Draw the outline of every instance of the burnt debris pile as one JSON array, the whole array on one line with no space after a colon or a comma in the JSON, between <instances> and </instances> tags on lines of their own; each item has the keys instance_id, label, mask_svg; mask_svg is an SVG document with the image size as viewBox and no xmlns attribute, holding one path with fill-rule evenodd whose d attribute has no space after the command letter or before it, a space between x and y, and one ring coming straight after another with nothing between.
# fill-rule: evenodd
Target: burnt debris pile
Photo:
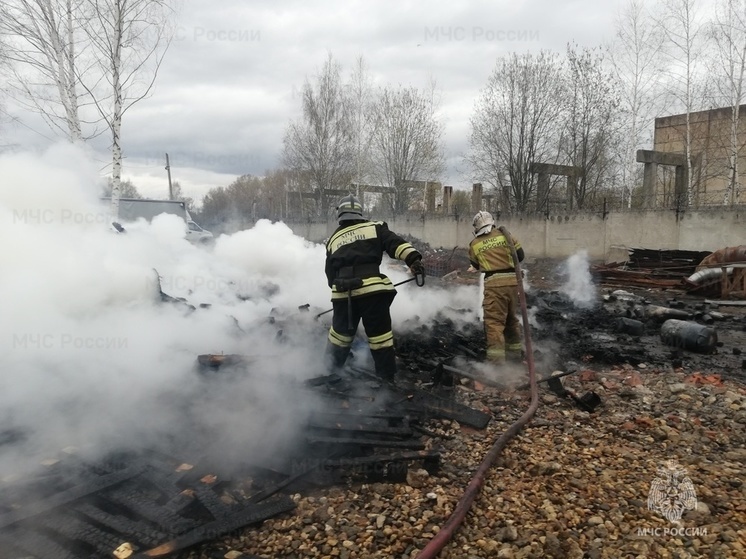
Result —
<instances>
[{"instance_id":1,"label":"burnt debris pile","mask_svg":"<svg viewBox=\"0 0 746 559\"><path fill-rule=\"evenodd\" d=\"M411 243L421 252L427 275L431 277L442 277L452 272L466 270L470 265L468 257L468 252L465 248L453 247L454 248L433 247L417 238L407 235L402 235L404 239Z\"/></svg>"},{"instance_id":2,"label":"burnt debris pile","mask_svg":"<svg viewBox=\"0 0 746 559\"><path fill-rule=\"evenodd\" d=\"M547 290L532 290L527 293L528 311L536 360L548 373L555 369L566 370L568 362L603 365L648 365L660 367L690 367L702 370L717 370L727 375L743 376L746 363L741 354L743 333L746 329L746 316L737 312L721 312L716 305L682 293L676 295L651 289L636 293L625 290L610 290L590 304L578 304L563 292ZM465 322L439 316L432 324L419 326L397 337L397 351L408 371L417 373L424 382L435 369L433 363L452 364L459 358L481 362L485 358L484 336L481 321Z\"/></svg>"},{"instance_id":3,"label":"burnt debris pile","mask_svg":"<svg viewBox=\"0 0 746 559\"><path fill-rule=\"evenodd\" d=\"M252 500L221 478L202 468L153 451L146 455L121 454L91 463L70 452L62 453L58 459L46 462L43 470L16 480L5 480L0 491L0 557L10 559L25 557L67 559L109 557L127 558L140 551L148 557L162 557L224 534L248 524L256 523L294 508L294 502L286 496Z\"/></svg>"},{"instance_id":4,"label":"burnt debris pile","mask_svg":"<svg viewBox=\"0 0 746 559\"><path fill-rule=\"evenodd\" d=\"M559 369L568 361L580 361L602 365L645 364L661 367L692 367L704 370L717 369L727 374L742 375L744 362L741 358L741 338L746 327L746 317L720 312L717 306L685 295L680 298L655 291L646 291L643 296L624 290L614 290L604 295L589 307L577 307L570 298L559 292L534 291L529 294L530 314L533 320L532 335L538 348L549 346L557 353Z\"/></svg>"},{"instance_id":5,"label":"burnt debris pile","mask_svg":"<svg viewBox=\"0 0 746 559\"><path fill-rule=\"evenodd\" d=\"M366 363L367 343L353 348L353 357L345 369L334 374L284 374L267 364L278 356L200 355L195 361L193 390L183 390L165 404L177 409L181 429L148 448L102 455L68 449L43 464L0 479L0 559L54 559L166 557L295 508L291 494L354 480L402 483L421 469L434 474L441 465L443 433L433 419L444 419L477 429L486 428L493 416L463 403L454 378L464 371L450 364L484 360L484 332L471 310L445 309L435 320L407 325L397 335L397 352L401 367L396 383L381 382ZM744 362L740 353L746 322L742 316L722 313L700 299L671 297L654 291L641 295L619 290L607 293L590 305L579 305L561 292L532 290L527 294L534 347L547 374L556 369L570 370L569 362L608 365L687 366L742 374ZM275 308L261 326L289 345L304 322ZM32 433L9 431L0 433L0 453L32 437ZM308 371L324 369L307 362ZM313 314L305 307L300 316ZM322 340L325 329L317 325Z\"/></svg>"},{"instance_id":6,"label":"burnt debris pile","mask_svg":"<svg viewBox=\"0 0 746 559\"><path fill-rule=\"evenodd\" d=\"M397 335L397 354L407 365L407 370L423 371L428 369L427 363L433 360L451 360L457 357L481 360L485 357L484 335L481 323L463 320L457 321L439 314L431 323L418 325L405 333ZM470 311L464 310L451 310L452 313L465 315Z\"/></svg>"},{"instance_id":7,"label":"burnt debris pile","mask_svg":"<svg viewBox=\"0 0 746 559\"><path fill-rule=\"evenodd\" d=\"M381 381L357 359L338 373L301 380L268 376L261 360L241 355L199 355L194 373L203 379L202 388L181 402L184 429L155 448L91 459L69 448L37 470L0 481L0 559L55 559L165 557L293 509L295 504L290 494L349 481L404 483L412 471L422 469L434 474L441 464L437 427L427 423L432 419L448 419L481 430L492 420L489 414L457 402L452 393L425 389L422 383L412 381L416 374L404 374L395 385ZM201 416L190 413L207 400L213 406L214 396L237 384L236 379L255 387L257 394L268 394L267 383L281 399L259 409L270 417L261 428L267 436L282 440L264 452L258 444L234 449L241 459L226 463L224 439L234 437L219 423L207 425L198 423ZM245 417L247 431L260 420L255 409Z\"/></svg>"}]
</instances>

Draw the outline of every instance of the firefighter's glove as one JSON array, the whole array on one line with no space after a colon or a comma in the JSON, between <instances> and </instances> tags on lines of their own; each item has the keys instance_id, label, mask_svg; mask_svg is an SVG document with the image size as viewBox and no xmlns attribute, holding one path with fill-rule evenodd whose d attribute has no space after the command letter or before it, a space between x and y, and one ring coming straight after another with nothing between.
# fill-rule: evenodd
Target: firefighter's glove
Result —
<instances>
[{"instance_id":1,"label":"firefighter's glove","mask_svg":"<svg viewBox=\"0 0 746 559\"><path fill-rule=\"evenodd\" d=\"M417 259L411 264L410 269L415 276L419 276L424 277L425 275L425 268L423 263L421 259Z\"/></svg>"}]
</instances>

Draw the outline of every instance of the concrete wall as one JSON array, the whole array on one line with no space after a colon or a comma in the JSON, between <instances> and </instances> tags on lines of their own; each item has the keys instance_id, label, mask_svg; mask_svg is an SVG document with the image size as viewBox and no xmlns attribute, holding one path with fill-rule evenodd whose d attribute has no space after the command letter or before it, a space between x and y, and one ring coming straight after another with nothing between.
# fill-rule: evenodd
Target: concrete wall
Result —
<instances>
[{"instance_id":1,"label":"concrete wall","mask_svg":"<svg viewBox=\"0 0 746 559\"><path fill-rule=\"evenodd\" d=\"M605 219L599 214L586 214L580 213L551 216L510 216L498 221L504 226L520 241L529 257L563 258L583 249L594 259L617 260L611 255L624 254L617 247L711 251L725 247L746 244L746 207L691 211L678 216L672 210L657 210L609 213ZM433 247L467 247L472 238L471 217L411 215L386 220L391 230L420 239ZM296 234L315 242L323 242L335 229L338 223L331 221L327 223L286 223Z\"/></svg>"}]
</instances>

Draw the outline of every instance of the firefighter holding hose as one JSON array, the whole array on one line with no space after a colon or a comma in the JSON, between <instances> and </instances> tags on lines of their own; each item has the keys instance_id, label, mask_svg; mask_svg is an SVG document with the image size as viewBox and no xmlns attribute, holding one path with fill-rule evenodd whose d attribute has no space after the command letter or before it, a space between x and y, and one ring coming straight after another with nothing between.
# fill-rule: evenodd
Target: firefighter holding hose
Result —
<instances>
[{"instance_id":1,"label":"firefighter holding hose","mask_svg":"<svg viewBox=\"0 0 746 559\"><path fill-rule=\"evenodd\" d=\"M390 308L396 294L396 290L390 279L379 271L384 251L389 257L405 262L417 279L417 285L423 285L425 272L421 254L412 245L390 230L385 222L364 219L362 204L355 196L349 195L341 199L336 209L339 226L326 243L325 273L332 292L333 320L329 332L326 352L332 368L341 368L347 360L361 318L366 333L377 376L387 380L393 380L396 374L396 362Z\"/></svg>"},{"instance_id":2,"label":"firefighter holding hose","mask_svg":"<svg viewBox=\"0 0 746 559\"><path fill-rule=\"evenodd\" d=\"M494 364L501 365L507 361L520 362L522 358L522 349L520 327L517 317L518 301L516 272L509 244L505 236L496 226L492 215L484 210L474 215L473 224L474 239L469 244L469 259L472 266L480 272L484 273L483 298L483 316L487 350L487 359ZM524 260L524 252L517 240L511 235L519 262Z\"/></svg>"}]
</instances>

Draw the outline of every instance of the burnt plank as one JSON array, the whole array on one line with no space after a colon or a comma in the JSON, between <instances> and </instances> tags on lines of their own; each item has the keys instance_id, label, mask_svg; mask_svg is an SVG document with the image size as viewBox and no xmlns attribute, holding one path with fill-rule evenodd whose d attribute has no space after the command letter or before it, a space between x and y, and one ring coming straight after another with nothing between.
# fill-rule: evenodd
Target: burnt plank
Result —
<instances>
[{"instance_id":1,"label":"burnt plank","mask_svg":"<svg viewBox=\"0 0 746 559\"><path fill-rule=\"evenodd\" d=\"M291 472L287 474L285 479L267 487L250 497L248 503L257 503L268 498L297 481L307 476L312 477L312 475L319 468L327 464L328 460L339 456L341 452L335 452L327 456L315 458L307 458L299 460L293 460L292 465Z\"/></svg>"},{"instance_id":2,"label":"burnt plank","mask_svg":"<svg viewBox=\"0 0 746 559\"><path fill-rule=\"evenodd\" d=\"M167 510L175 514L180 514L194 502L194 495L192 490L184 490L179 493L167 501L163 506Z\"/></svg>"},{"instance_id":3,"label":"burnt plank","mask_svg":"<svg viewBox=\"0 0 746 559\"><path fill-rule=\"evenodd\" d=\"M122 535L106 532L95 526L71 515L61 515L43 515L35 522L46 529L62 536L72 542L82 542L97 550L99 553L110 554L122 543Z\"/></svg>"},{"instance_id":4,"label":"burnt plank","mask_svg":"<svg viewBox=\"0 0 746 559\"><path fill-rule=\"evenodd\" d=\"M14 546L23 551L30 554L35 559L83 559L78 555L74 554L69 550L64 548L59 544L41 532L21 530L15 530L12 536L12 541Z\"/></svg>"},{"instance_id":5,"label":"burnt plank","mask_svg":"<svg viewBox=\"0 0 746 559\"><path fill-rule=\"evenodd\" d=\"M185 477L185 472L173 471L164 471L160 468L156 469L151 467L146 470L141 477L149 482L165 494L169 495L179 493L182 489L178 484Z\"/></svg>"},{"instance_id":6,"label":"burnt plank","mask_svg":"<svg viewBox=\"0 0 746 559\"><path fill-rule=\"evenodd\" d=\"M124 488L114 488L98 494L103 499L124 508L150 522L155 524L171 536L177 535L193 529L198 525L196 521L180 516L154 502L151 495L144 494L137 487L128 487Z\"/></svg>"},{"instance_id":7,"label":"burnt plank","mask_svg":"<svg viewBox=\"0 0 746 559\"><path fill-rule=\"evenodd\" d=\"M198 485L194 491L195 498L211 513L215 520L227 519L233 511L231 507L222 502L221 500L210 485Z\"/></svg>"},{"instance_id":8,"label":"burnt plank","mask_svg":"<svg viewBox=\"0 0 746 559\"><path fill-rule=\"evenodd\" d=\"M400 448L416 450L420 450L425 448L425 444L421 441L417 440L395 440L373 439L359 438L341 437L309 436L305 440L310 444L325 444L370 447L393 448Z\"/></svg>"},{"instance_id":9,"label":"burnt plank","mask_svg":"<svg viewBox=\"0 0 746 559\"><path fill-rule=\"evenodd\" d=\"M333 459L328 461L328 465L342 467L364 465L393 462L401 462L419 460L436 461L440 459L440 451L429 450L427 451L417 451L388 454L379 454L368 456L347 458Z\"/></svg>"},{"instance_id":10,"label":"burnt plank","mask_svg":"<svg viewBox=\"0 0 746 559\"><path fill-rule=\"evenodd\" d=\"M304 383L307 386L311 387L322 386L328 384L338 383L341 379L340 375L334 374L327 375L321 376L305 380Z\"/></svg>"},{"instance_id":11,"label":"burnt plank","mask_svg":"<svg viewBox=\"0 0 746 559\"><path fill-rule=\"evenodd\" d=\"M112 514L100 509L93 505L88 503L82 503L73 506L72 510L88 518L98 524L121 534L125 534L140 543L147 546L154 546L168 538L167 534L157 529L150 524L140 521L133 520L124 516Z\"/></svg>"},{"instance_id":12,"label":"burnt plank","mask_svg":"<svg viewBox=\"0 0 746 559\"><path fill-rule=\"evenodd\" d=\"M251 524L257 523L294 509L296 505L288 496L274 501L252 505L234 513L229 517L201 525L193 530L155 548L135 555L132 559L140 559L166 556L173 553L219 537L225 534Z\"/></svg>"},{"instance_id":13,"label":"burnt plank","mask_svg":"<svg viewBox=\"0 0 746 559\"><path fill-rule=\"evenodd\" d=\"M366 433L402 437L408 437L412 435L412 431L407 425L397 426L389 426L389 422L385 421L380 418L367 418L353 414L332 414L316 413L311 416L307 422L307 428L311 429L338 432L349 432Z\"/></svg>"},{"instance_id":14,"label":"burnt plank","mask_svg":"<svg viewBox=\"0 0 746 559\"><path fill-rule=\"evenodd\" d=\"M449 399L439 397L418 389L414 389L409 392L413 397L407 402L400 405L400 408L416 412L424 410L430 415L437 418L455 420L460 423L479 429L484 429L491 419L491 415L469 407Z\"/></svg>"},{"instance_id":15,"label":"burnt plank","mask_svg":"<svg viewBox=\"0 0 746 559\"><path fill-rule=\"evenodd\" d=\"M45 512L98 492L121 483L138 475L145 469L141 465L131 467L106 475L101 476L81 484L77 485L39 501L27 505L17 510L0 515L0 529Z\"/></svg>"}]
</instances>

